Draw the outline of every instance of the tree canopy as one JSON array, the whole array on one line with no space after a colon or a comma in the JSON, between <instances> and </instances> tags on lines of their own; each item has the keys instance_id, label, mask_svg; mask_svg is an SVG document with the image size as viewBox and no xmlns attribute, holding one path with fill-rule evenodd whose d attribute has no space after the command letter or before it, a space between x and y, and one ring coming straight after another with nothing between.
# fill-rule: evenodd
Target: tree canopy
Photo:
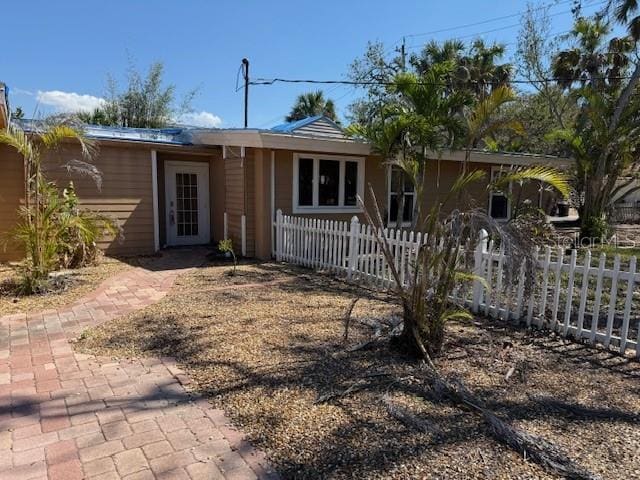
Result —
<instances>
[{"instance_id":1,"label":"tree canopy","mask_svg":"<svg viewBox=\"0 0 640 480\"><path fill-rule=\"evenodd\" d=\"M108 80L108 95L105 103L91 112L78 112L77 117L83 122L91 124L126 127L151 128L161 128L173 124L180 115L189 111L191 101L195 95L195 91L189 91L178 106L176 102L176 88L174 84L165 85L164 78L164 65L160 62L155 62L149 68L145 76L135 68L130 66L126 79L126 88L121 91L114 78L110 76Z\"/></svg>"},{"instance_id":2,"label":"tree canopy","mask_svg":"<svg viewBox=\"0 0 640 480\"><path fill-rule=\"evenodd\" d=\"M325 98L322 90L304 93L298 96L289 114L286 118L287 123L309 117L320 115L324 115L334 121L337 121L337 116L333 100Z\"/></svg>"}]
</instances>

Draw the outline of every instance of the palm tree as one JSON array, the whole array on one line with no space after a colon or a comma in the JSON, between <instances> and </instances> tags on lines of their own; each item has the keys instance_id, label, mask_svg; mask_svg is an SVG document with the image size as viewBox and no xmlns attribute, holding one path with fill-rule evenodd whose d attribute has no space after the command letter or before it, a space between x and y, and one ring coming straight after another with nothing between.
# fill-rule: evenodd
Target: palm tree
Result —
<instances>
[{"instance_id":1,"label":"palm tree","mask_svg":"<svg viewBox=\"0 0 640 480\"><path fill-rule=\"evenodd\" d=\"M509 130L522 134L524 133L523 127L521 123L501 114L504 106L516 100L517 96L513 90L506 86L501 86L496 88L485 98L480 100L469 110L465 116L466 129L465 142L465 160L463 168L463 173L465 172L470 160L471 152L474 148L477 148L480 142L492 136L500 131Z\"/></svg>"},{"instance_id":2,"label":"palm tree","mask_svg":"<svg viewBox=\"0 0 640 480\"><path fill-rule=\"evenodd\" d=\"M636 48L640 37L640 6L637 0L610 0L606 7L615 9L615 18L618 23L626 26L630 37ZM623 110L627 108L633 92L640 81L640 62L636 62L633 72L619 98L613 115L611 127L615 128L620 120Z\"/></svg>"},{"instance_id":3,"label":"palm tree","mask_svg":"<svg viewBox=\"0 0 640 480\"><path fill-rule=\"evenodd\" d=\"M51 122L46 121L36 126L33 132L27 133L14 122L5 129L0 131L0 143L9 146L18 152L23 157L25 200L25 205L20 210L21 223L17 228L16 235L25 242L29 278L34 282L45 279L54 265L57 253L53 243L59 239L51 227L55 211L54 206L59 204L57 192L54 198L51 187L44 175L43 157L47 154L54 154L68 140L76 141L80 146L83 160L72 160L63 165L70 171L90 176L99 184L100 172L88 162L92 159L96 151L95 144L84 136L83 132L70 121L59 118Z\"/></svg>"},{"instance_id":4,"label":"palm tree","mask_svg":"<svg viewBox=\"0 0 640 480\"><path fill-rule=\"evenodd\" d=\"M554 62L554 71L560 78L560 86L569 89L580 110L573 128L553 132L549 138L563 140L571 151L576 161L576 185L580 200L579 208L582 237L601 239L609 234L608 217L611 201L618 187L627 187L625 183L618 185L619 178L639 166L639 142L640 101L632 93L636 91L640 75L640 64L636 64L631 75L626 79L629 69L634 64L630 58L639 40L634 35L633 19L629 25L631 35L606 40L611 28L599 14L593 19L577 18L572 36L576 39L576 47L559 53ZM611 1L609 7L616 6L617 20L621 22L628 20L630 14L637 11L637 2Z\"/></svg>"},{"instance_id":5,"label":"palm tree","mask_svg":"<svg viewBox=\"0 0 640 480\"><path fill-rule=\"evenodd\" d=\"M418 74L424 74L435 65L446 62L452 62L455 66L449 75L447 81L452 84L452 89L467 89L473 92L476 97L481 99L487 95L495 88L508 85L511 78L513 69L511 63L499 64L498 61L505 55L505 46L497 43L487 46L483 40L479 39L472 43L466 52L464 43L458 40L448 40L442 43L432 41L426 44L419 56L412 56L411 62Z\"/></svg>"},{"instance_id":6,"label":"palm tree","mask_svg":"<svg viewBox=\"0 0 640 480\"><path fill-rule=\"evenodd\" d=\"M297 121L305 118L319 115L323 115L334 121L337 121L337 117L334 102L330 99L325 99L324 93L320 90L314 92L310 92L299 95L295 103L286 119L287 122Z\"/></svg>"},{"instance_id":7,"label":"palm tree","mask_svg":"<svg viewBox=\"0 0 640 480\"><path fill-rule=\"evenodd\" d=\"M503 57L505 53L505 46L497 43L487 46L483 40L479 39L473 42L469 54L461 59L461 66L467 71L467 79L471 83L471 87L477 97L481 99L485 97L494 89L499 87L508 85L512 74L513 68L511 64L497 64L497 61Z\"/></svg>"},{"instance_id":8,"label":"palm tree","mask_svg":"<svg viewBox=\"0 0 640 480\"><path fill-rule=\"evenodd\" d=\"M360 204L364 208L368 223L377 231L376 238L394 276L396 292L403 308L403 331L393 343L406 351L429 358L440 353L443 344L445 323L450 319L469 316L463 307L450 300L451 292L476 278L465 264L464 252L473 251L480 228L485 228L501 239L506 248L512 248L513 271L519 270L522 259L533 259L531 252L485 213L458 204L451 215L443 214L446 204L471 185L484 177L484 172L474 171L460 176L451 191L433 203L429 209L424 208L423 194L426 171L431 160L440 158L442 150L463 146L473 138L489 132L500 122L494 118L499 106L511 99L512 93L506 89L497 89L494 95L473 109L470 95L463 91L448 93L443 80L457 67L453 61L435 64L421 77L409 73L398 74L390 90L395 94L381 109L377 120L365 126L353 126L349 130L367 138L390 165L401 169L414 185L415 197L413 223L412 227L424 233L427 241L418 251L407 286L400 281L400 273L396 267L383 219L372 188L370 190L373 212L369 212L360 198ZM565 194L568 189L565 177L549 167L537 167L509 172L488 187L504 190L504 182L523 182L531 179L548 182ZM461 111L475 112L468 118L462 117ZM398 218L401 218L402 205L399 197ZM471 125L475 129L473 134L467 132Z\"/></svg>"},{"instance_id":9,"label":"palm tree","mask_svg":"<svg viewBox=\"0 0 640 480\"><path fill-rule=\"evenodd\" d=\"M627 30L630 36L636 41L640 40L640 17L639 13L640 7L637 0L610 0L607 6L608 9L614 9L615 17L619 23L627 26Z\"/></svg>"},{"instance_id":10,"label":"palm tree","mask_svg":"<svg viewBox=\"0 0 640 480\"><path fill-rule=\"evenodd\" d=\"M425 74L432 66L445 62L452 62L459 64L464 52L465 46L463 42L459 40L447 40L441 43L433 40L425 45L419 55L412 55L410 61L418 74Z\"/></svg>"},{"instance_id":11,"label":"palm tree","mask_svg":"<svg viewBox=\"0 0 640 480\"><path fill-rule=\"evenodd\" d=\"M404 172L404 176L396 176L398 182L404 177L413 184L415 194L412 220L414 229L419 221L419 206L422 202L427 163L430 156L438 157L443 148L455 148L460 145L464 134L464 123L458 112L471 103L472 99L465 91L448 92L446 81L456 67L453 61L435 64L421 76L411 73L401 73L396 76L393 83L389 88L390 96L387 103L380 108L378 116L367 125L353 125L347 130L351 133L366 138L372 143L374 150L382 156L390 166ZM394 190L400 192L398 200L398 222L401 222L404 205L403 189L398 185L393 185Z\"/></svg>"}]
</instances>

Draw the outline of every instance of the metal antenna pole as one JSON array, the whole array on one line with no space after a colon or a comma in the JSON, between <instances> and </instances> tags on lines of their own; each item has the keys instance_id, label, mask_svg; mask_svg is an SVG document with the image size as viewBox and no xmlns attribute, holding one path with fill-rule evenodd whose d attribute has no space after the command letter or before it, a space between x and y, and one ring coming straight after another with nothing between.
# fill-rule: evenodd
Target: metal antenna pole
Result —
<instances>
[{"instance_id":1,"label":"metal antenna pole","mask_svg":"<svg viewBox=\"0 0 640 480\"><path fill-rule=\"evenodd\" d=\"M243 74L245 83L244 88L244 129L248 128L248 107L249 85L249 62L247 58L243 58L242 63L244 68L244 72Z\"/></svg>"}]
</instances>

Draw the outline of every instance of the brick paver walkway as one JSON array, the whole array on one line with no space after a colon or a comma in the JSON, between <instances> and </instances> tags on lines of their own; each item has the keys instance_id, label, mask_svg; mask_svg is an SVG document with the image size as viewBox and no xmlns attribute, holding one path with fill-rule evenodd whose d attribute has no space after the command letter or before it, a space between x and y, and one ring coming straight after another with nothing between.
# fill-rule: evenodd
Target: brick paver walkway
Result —
<instances>
[{"instance_id":1,"label":"brick paver walkway","mask_svg":"<svg viewBox=\"0 0 640 480\"><path fill-rule=\"evenodd\" d=\"M263 454L250 446L239 431L232 428L223 411L211 408L208 402L185 390L188 379L171 358L118 361L74 353L68 341L85 329L156 302L168 292L178 275L202 261L203 250L165 252L162 258L150 262L148 267L129 270L105 282L93 293L68 307L31 314L18 314L0 317L0 480L48 479L52 480L97 479L238 479L277 478L277 474L270 469Z\"/></svg>"}]
</instances>

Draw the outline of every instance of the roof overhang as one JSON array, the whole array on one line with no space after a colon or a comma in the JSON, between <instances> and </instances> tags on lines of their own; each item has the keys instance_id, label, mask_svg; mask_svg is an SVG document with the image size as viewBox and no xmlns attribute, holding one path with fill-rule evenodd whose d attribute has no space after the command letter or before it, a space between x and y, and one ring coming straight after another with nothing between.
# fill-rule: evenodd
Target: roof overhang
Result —
<instances>
[{"instance_id":1,"label":"roof overhang","mask_svg":"<svg viewBox=\"0 0 640 480\"><path fill-rule=\"evenodd\" d=\"M333 139L277 133L255 130L200 130L192 132L192 140L194 144L208 145L235 146L258 148L292 150L329 153L360 155L371 155L371 148L369 144L349 139Z\"/></svg>"},{"instance_id":2,"label":"roof overhang","mask_svg":"<svg viewBox=\"0 0 640 480\"><path fill-rule=\"evenodd\" d=\"M0 128L4 128L8 125L9 121L9 109L7 101L7 93L6 86L0 82Z\"/></svg>"},{"instance_id":3,"label":"roof overhang","mask_svg":"<svg viewBox=\"0 0 640 480\"><path fill-rule=\"evenodd\" d=\"M526 165L548 165L560 168L564 168L572 166L574 162L572 159L560 157L544 155L519 153L499 152L491 152L475 150L470 153L469 161L472 163L483 163L499 165L528 166ZM439 158L437 153L433 153L429 156L434 159L438 159L461 162L465 162L465 151L458 150L456 151L444 151Z\"/></svg>"}]
</instances>

